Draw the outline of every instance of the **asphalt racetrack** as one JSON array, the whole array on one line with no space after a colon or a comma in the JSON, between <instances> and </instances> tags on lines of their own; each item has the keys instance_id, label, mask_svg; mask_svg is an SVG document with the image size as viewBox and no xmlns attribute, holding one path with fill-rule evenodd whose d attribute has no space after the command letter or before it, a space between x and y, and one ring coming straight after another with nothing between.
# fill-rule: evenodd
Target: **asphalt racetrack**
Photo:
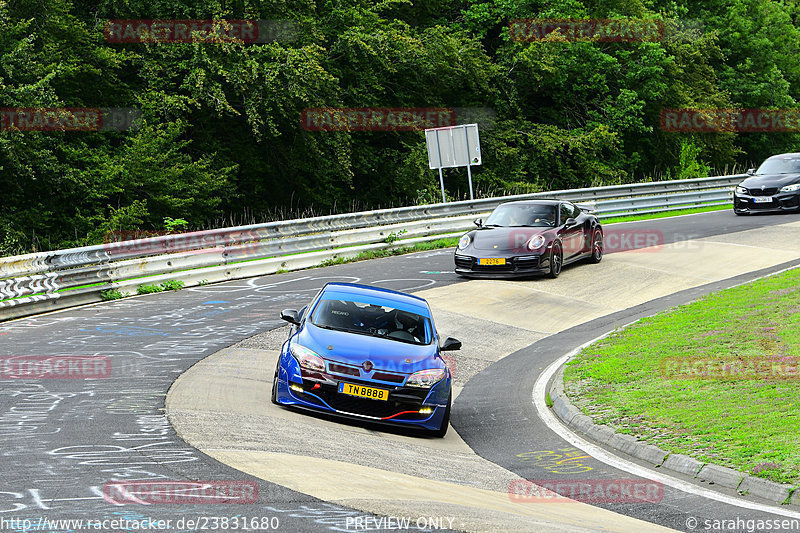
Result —
<instances>
[{"instance_id":1,"label":"asphalt racetrack","mask_svg":"<svg viewBox=\"0 0 800 533\"><path fill-rule=\"evenodd\" d=\"M656 504L539 504L512 501L508 486L522 479L640 479L646 470L625 471L609 465L573 446L561 430L542 423L531 398L539 374L570 350L621 325L707 293L800 263L800 215L743 217L721 212L608 226L607 233L634 232L659 235L659 246L645 250L611 250L601 264L568 266L557 280L540 279L517 281L465 280L453 274L452 249L248 279L126 299L0 324L0 356L106 356L111 364L110 376L99 379L0 379L0 431L3 455L0 494L0 531L86 531L86 524L51 524L59 520L161 520L165 531L242 530L322 531L395 530L401 522L381 521L381 516L409 519L409 530L529 531L658 530L704 531L704 520L800 519L800 510L771 509L761 502L729 492L723 501L704 495L707 485L693 492L665 485L663 499ZM300 308L328 281L360 282L417 293L430 301L439 333L463 340L464 350L454 353L455 398L450 431L445 439L433 439L305 414L271 405L268 400L275 358L286 331L277 315L283 308ZM110 481L164 482L227 481L257 488L257 497L241 503L220 503L189 497L178 503L118 501L108 495ZM571 472L554 466L554 455L575 458ZM745 526L715 531L747 531Z\"/></svg>"}]
</instances>

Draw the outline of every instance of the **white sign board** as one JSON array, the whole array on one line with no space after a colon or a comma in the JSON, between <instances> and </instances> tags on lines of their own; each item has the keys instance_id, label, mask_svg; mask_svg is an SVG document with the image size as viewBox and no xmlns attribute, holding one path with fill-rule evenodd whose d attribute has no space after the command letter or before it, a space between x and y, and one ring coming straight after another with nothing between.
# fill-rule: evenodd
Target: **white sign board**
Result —
<instances>
[{"instance_id":1,"label":"white sign board","mask_svg":"<svg viewBox=\"0 0 800 533\"><path fill-rule=\"evenodd\" d=\"M425 130L429 161L429 168L434 169L481 165L480 143L477 124L468 124L449 127Z\"/></svg>"}]
</instances>

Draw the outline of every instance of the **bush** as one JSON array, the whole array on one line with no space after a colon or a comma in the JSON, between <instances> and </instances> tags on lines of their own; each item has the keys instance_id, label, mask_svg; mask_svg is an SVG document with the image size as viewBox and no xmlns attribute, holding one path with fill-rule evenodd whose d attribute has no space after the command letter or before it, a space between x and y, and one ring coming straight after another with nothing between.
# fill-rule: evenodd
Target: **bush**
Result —
<instances>
[{"instance_id":1,"label":"bush","mask_svg":"<svg viewBox=\"0 0 800 533\"><path fill-rule=\"evenodd\" d=\"M185 285L183 281L177 280L168 280L161 284L162 290L178 290L183 289Z\"/></svg>"},{"instance_id":2,"label":"bush","mask_svg":"<svg viewBox=\"0 0 800 533\"><path fill-rule=\"evenodd\" d=\"M160 292L164 291L164 287L157 285L142 285L137 288L137 294L148 294Z\"/></svg>"}]
</instances>

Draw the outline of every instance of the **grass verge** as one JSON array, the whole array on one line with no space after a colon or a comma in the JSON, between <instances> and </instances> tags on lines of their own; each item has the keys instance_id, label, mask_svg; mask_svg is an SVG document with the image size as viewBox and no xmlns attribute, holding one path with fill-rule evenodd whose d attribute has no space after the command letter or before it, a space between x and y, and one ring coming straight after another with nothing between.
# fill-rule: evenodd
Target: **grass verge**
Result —
<instances>
[{"instance_id":1,"label":"grass verge","mask_svg":"<svg viewBox=\"0 0 800 533\"><path fill-rule=\"evenodd\" d=\"M726 210L732 210L731 204L727 204L725 205L696 208L657 213L637 215L628 215L610 218L600 221L604 224L610 224L620 222L628 222L633 221L666 218L683 215Z\"/></svg>"},{"instance_id":2,"label":"grass verge","mask_svg":"<svg viewBox=\"0 0 800 533\"><path fill-rule=\"evenodd\" d=\"M459 239L458 237L450 238L418 243L408 246L390 249L384 249L361 252L356 256L348 258L341 257L326 260L315 267L323 267L354 262L381 258L437 249L446 248L452 248L456 247Z\"/></svg>"},{"instance_id":3,"label":"grass verge","mask_svg":"<svg viewBox=\"0 0 800 533\"><path fill-rule=\"evenodd\" d=\"M568 363L565 370L565 390L575 404L598 423L610 425L620 432L634 435L671 452L687 454L701 461L726 466L777 482L800 482L800 378L797 371L800 358L800 268L709 295L697 301L642 320L590 346Z\"/></svg>"}]
</instances>

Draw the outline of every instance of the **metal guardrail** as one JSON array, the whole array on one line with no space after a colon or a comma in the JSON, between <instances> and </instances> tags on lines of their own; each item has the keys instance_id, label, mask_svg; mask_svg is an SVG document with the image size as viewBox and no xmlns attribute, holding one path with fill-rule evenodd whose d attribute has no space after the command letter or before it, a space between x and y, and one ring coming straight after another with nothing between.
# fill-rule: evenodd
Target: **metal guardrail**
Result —
<instances>
[{"instance_id":1,"label":"metal guardrail","mask_svg":"<svg viewBox=\"0 0 800 533\"><path fill-rule=\"evenodd\" d=\"M326 260L354 256L364 251L397 247L458 235L471 228L473 217L489 212L502 203L515 200L555 198L590 204L601 219L629 214L650 213L730 203L731 187L744 179L745 174L719 177L566 190L344 214L170 235L55 251L0 258L0 320L4 320L102 300L101 292L111 289L134 294L137 286L179 279L188 286L248 277L315 266Z\"/></svg>"}]
</instances>

